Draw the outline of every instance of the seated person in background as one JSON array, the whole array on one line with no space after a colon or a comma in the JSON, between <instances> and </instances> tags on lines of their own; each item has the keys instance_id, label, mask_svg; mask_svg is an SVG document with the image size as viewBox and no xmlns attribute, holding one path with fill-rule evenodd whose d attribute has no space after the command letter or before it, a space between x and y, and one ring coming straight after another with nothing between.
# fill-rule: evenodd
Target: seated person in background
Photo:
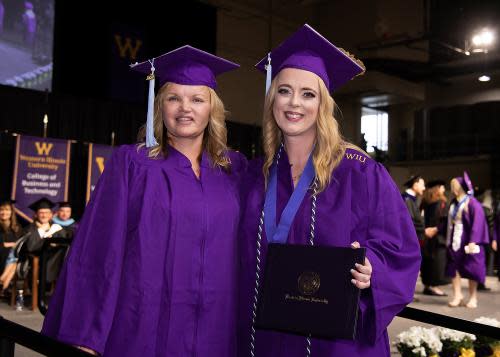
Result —
<instances>
[{"instance_id":1,"label":"seated person in background","mask_svg":"<svg viewBox=\"0 0 500 357\"><path fill-rule=\"evenodd\" d=\"M13 205L15 201L8 200L0 201L0 269L2 273L0 277L0 284L2 284L2 289L1 294L3 295L7 289L15 274L17 262L17 259L14 255L14 251L13 249L16 244L17 239L21 236L22 232L21 226L18 224Z\"/></svg>"},{"instance_id":2,"label":"seated person in background","mask_svg":"<svg viewBox=\"0 0 500 357\"><path fill-rule=\"evenodd\" d=\"M52 221L53 215L52 208L56 205L51 201L44 197L29 205L29 208L35 212L34 221L25 229L25 233L29 235L27 239L27 248L29 253L38 254L42 248L45 238L60 237L60 231L63 229L61 225L57 224Z\"/></svg>"},{"instance_id":3,"label":"seated person in background","mask_svg":"<svg viewBox=\"0 0 500 357\"><path fill-rule=\"evenodd\" d=\"M52 219L54 223L60 225L64 230L60 233L66 238L73 238L76 229L78 225L76 221L71 217L72 213L72 208L69 202L64 201L58 203L59 207L56 213Z\"/></svg>"},{"instance_id":4,"label":"seated person in background","mask_svg":"<svg viewBox=\"0 0 500 357\"><path fill-rule=\"evenodd\" d=\"M39 255L44 243L44 240L50 238L59 238L64 237L64 231L62 226L52 221L53 215L52 209L56 205L47 198L43 197L30 205L29 208L35 212L34 221L25 229L26 239L26 244L27 252L32 254ZM47 276L46 280L48 283L55 281L59 272L61 264L65 254L65 249L61 249L61 247L51 246L49 256L48 254L47 271Z\"/></svg>"}]
</instances>

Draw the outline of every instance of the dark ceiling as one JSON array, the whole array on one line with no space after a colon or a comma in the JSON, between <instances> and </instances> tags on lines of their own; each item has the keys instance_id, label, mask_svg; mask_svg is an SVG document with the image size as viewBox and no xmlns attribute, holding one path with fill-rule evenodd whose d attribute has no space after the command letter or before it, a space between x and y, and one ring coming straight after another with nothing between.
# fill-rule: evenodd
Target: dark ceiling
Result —
<instances>
[{"instance_id":1,"label":"dark ceiling","mask_svg":"<svg viewBox=\"0 0 500 357\"><path fill-rule=\"evenodd\" d=\"M390 39L358 46L359 51L389 48L403 47L428 51L429 62L401 60L382 58L371 59L366 57L364 61L368 68L417 82L429 81L442 84L448 84L452 82L454 77L468 75L500 71L500 56L498 36L500 35L500 0L425 0L425 6L428 16L424 16L426 24L425 34L415 37L411 37ZM497 40L487 53L474 53L468 56L464 53L466 48L466 41L470 41L473 33L484 28L492 29L496 34Z\"/></svg>"}]
</instances>

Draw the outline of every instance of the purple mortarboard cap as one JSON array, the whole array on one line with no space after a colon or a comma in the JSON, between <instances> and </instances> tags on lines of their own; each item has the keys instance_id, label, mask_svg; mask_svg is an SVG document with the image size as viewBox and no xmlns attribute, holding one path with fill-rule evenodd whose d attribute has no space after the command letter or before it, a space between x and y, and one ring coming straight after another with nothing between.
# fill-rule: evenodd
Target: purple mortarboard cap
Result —
<instances>
[{"instance_id":1,"label":"purple mortarboard cap","mask_svg":"<svg viewBox=\"0 0 500 357\"><path fill-rule=\"evenodd\" d=\"M462 177L456 177L457 180L460 184L464 190L467 194L472 195L474 194L474 189L471 181L469 176L465 170Z\"/></svg>"},{"instance_id":2,"label":"purple mortarboard cap","mask_svg":"<svg viewBox=\"0 0 500 357\"><path fill-rule=\"evenodd\" d=\"M266 87L270 86L270 78L274 79L277 74L284 68L294 68L309 71L319 76L324 82L328 89L332 92L353 78L364 73L365 69L363 63L344 50L335 46L306 23L297 31L274 49L255 66L264 73L272 65L272 72L270 77L268 71L268 77Z\"/></svg>"},{"instance_id":3,"label":"purple mortarboard cap","mask_svg":"<svg viewBox=\"0 0 500 357\"><path fill-rule=\"evenodd\" d=\"M154 136L153 122L154 110L154 81L157 76L161 87L168 82L185 85L205 85L215 90L216 84L216 76L225 72L238 68L238 64L229 61L193 47L186 45L157 57L150 60L139 63L132 64L131 68L136 71L146 74L149 81L148 110L146 128L146 147L152 147L158 144Z\"/></svg>"},{"instance_id":4,"label":"purple mortarboard cap","mask_svg":"<svg viewBox=\"0 0 500 357\"><path fill-rule=\"evenodd\" d=\"M152 63L155 69L154 74L159 80L160 86L162 86L167 82L171 82L186 85L205 85L215 90L216 84L216 76L222 73L238 68L240 65L187 45L157 57L153 60L131 65L132 69L138 71L147 75L151 74Z\"/></svg>"},{"instance_id":5,"label":"purple mortarboard cap","mask_svg":"<svg viewBox=\"0 0 500 357\"><path fill-rule=\"evenodd\" d=\"M471 195L474 193L474 188L471 181L469 176L467 172L465 170L463 174L463 178L466 188L466 192Z\"/></svg>"},{"instance_id":6,"label":"purple mortarboard cap","mask_svg":"<svg viewBox=\"0 0 500 357\"><path fill-rule=\"evenodd\" d=\"M33 4L31 2L25 1L24 4L25 8L28 9L33 9Z\"/></svg>"}]
</instances>

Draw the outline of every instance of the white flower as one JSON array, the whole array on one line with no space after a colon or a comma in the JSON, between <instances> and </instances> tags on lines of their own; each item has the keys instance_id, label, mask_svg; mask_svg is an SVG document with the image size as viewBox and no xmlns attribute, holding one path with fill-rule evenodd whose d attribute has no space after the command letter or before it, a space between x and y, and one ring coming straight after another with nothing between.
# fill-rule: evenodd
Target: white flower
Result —
<instances>
[{"instance_id":1,"label":"white flower","mask_svg":"<svg viewBox=\"0 0 500 357\"><path fill-rule=\"evenodd\" d=\"M434 329L429 329L418 326L414 326L410 328L410 329L399 334L396 339L396 344L401 344L413 349L411 350L416 354L420 353L422 356L426 356L425 351L423 344L425 343L432 352L436 353L442 351L442 344Z\"/></svg>"},{"instance_id":2,"label":"white flower","mask_svg":"<svg viewBox=\"0 0 500 357\"><path fill-rule=\"evenodd\" d=\"M476 336L472 334L466 333L459 331L441 327L436 327L432 329L434 329L436 334L440 340L449 340L455 342L459 342L465 339L466 338L468 338L473 341L476 340Z\"/></svg>"},{"instance_id":3,"label":"white flower","mask_svg":"<svg viewBox=\"0 0 500 357\"><path fill-rule=\"evenodd\" d=\"M500 321L497 320L493 318L489 318L485 317L482 316L482 317L477 318L473 321L479 323L496 327L500 327Z\"/></svg>"},{"instance_id":4,"label":"white flower","mask_svg":"<svg viewBox=\"0 0 500 357\"><path fill-rule=\"evenodd\" d=\"M412 352L416 355L425 356L423 357L427 356L426 352L424 347L417 347L413 349L412 348Z\"/></svg>"}]
</instances>

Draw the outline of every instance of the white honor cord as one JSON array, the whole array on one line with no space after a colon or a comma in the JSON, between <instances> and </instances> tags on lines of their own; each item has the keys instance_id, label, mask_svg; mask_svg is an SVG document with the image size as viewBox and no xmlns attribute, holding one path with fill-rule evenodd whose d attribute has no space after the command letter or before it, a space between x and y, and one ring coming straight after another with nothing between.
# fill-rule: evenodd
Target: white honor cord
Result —
<instances>
[{"instance_id":1,"label":"white honor cord","mask_svg":"<svg viewBox=\"0 0 500 357\"><path fill-rule=\"evenodd\" d=\"M317 191L318 183L316 179L315 178L313 185L313 194L312 199L311 214L310 233L310 237L309 242L311 246L314 246L315 231L316 215L316 207ZM310 357L311 355L311 350L312 346L311 341L311 336L309 333L309 335L306 339L307 346L306 347L306 357Z\"/></svg>"}]
</instances>

